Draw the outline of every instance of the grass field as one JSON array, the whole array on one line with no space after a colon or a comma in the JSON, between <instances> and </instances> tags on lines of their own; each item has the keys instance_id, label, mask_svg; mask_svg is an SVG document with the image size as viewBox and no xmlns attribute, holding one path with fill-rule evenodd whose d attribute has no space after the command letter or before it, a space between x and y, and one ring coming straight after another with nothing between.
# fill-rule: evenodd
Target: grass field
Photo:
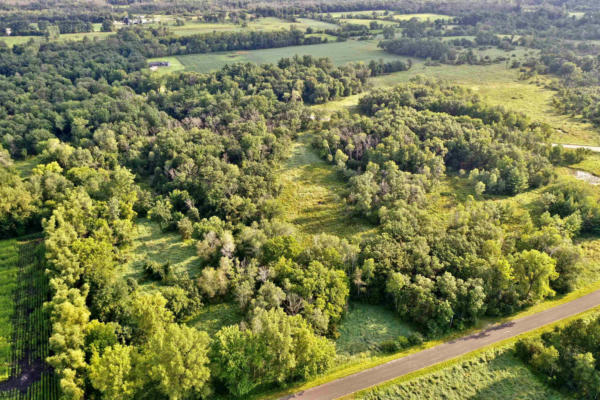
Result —
<instances>
[{"instance_id":1,"label":"grass field","mask_svg":"<svg viewBox=\"0 0 600 400\"><path fill-rule=\"evenodd\" d=\"M346 188L345 184L330 164L321 159L312 148L310 142L311 138L310 134L304 134L293 145L291 157L287 160L281 173L280 178L284 188L280 197L284 210L283 214L288 221L295 224L301 234L311 234L327 233L350 239L358 239L364 235L374 231L375 227L363 220L351 217L346 214L343 200L341 195Z\"/></svg>"},{"instance_id":2,"label":"grass field","mask_svg":"<svg viewBox=\"0 0 600 400\"><path fill-rule=\"evenodd\" d=\"M424 399L483 400L525 399L530 400L560 400L573 398L551 388L538 377L508 349L493 349L449 367L400 384L386 386L355 397L356 399L373 400L403 399L410 400Z\"/></svg>"},{"instance_id":3,"label":"grass field","mask_svg":"<svg viewBox=\"0 0 600 400\"><path fill-rule=\"evenodd\" d=\"M374 40L365 41L349 40L345 42L337 42L313 45L294 46L279 48L244 51L236 51L188 55L177 57L187 70L202 72L207 72L219 69L228 64L239 62L251 62L260 64L276 62L282 58L298 55L311 55L317 57L329 57L337 65L360 61L367 62L374 59L393 60L406 59L406 57L395 56L377 48L378 41Z\"/></svg>"},{"instance_id":4,"label":"grass field","mask_svg":"<svg viewBox=\"0 0 600 400\"><path fill-rule=\"evenodd\" d=\"M137 234L131 247L131 259L124 267L123 274L124 278L133 278L143 282L144 274L142 267L145 260L161 263L170 262L172 268L175 273L186 271L192 276L199 272L196 250L193 241L183 242L179 233L170 232L166 233L162 232L158 224L144 219L139 219L136 224Z\"/></svg>"},{"instance_id":5,"label":"grass field","mask_svg":"<svg viewBox=\"0 0 600 400\"><path fill-rule=\"evenodd\" d=\"M359 303L350 303L348 311L339 327L340 336L336 341L336 346L338 354L353 354L368 351L376 351L378 345L387 340L395 339L399 336L406 336L413 332L412 328L401 320L394 312L382 306Z\"/></svg>"}]
</instances>

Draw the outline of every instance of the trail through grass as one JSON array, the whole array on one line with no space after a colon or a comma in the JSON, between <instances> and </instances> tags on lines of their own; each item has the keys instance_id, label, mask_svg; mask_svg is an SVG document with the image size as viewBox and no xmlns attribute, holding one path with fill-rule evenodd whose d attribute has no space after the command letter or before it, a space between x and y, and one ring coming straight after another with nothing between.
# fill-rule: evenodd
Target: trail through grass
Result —
<instances>
[{"instance_id":1,"label":"trail through grass","mask_svg":"<svg viewBox=\"0 0 600 400\"><path fill-rule=\"evenodd\" d=\"M364 235L374 231L375 227L364 220L351 217L347 214L342 196L346 186L332 166L320 158L310 144L312 137L309 133L305 133L300 136L291 149L291 156L286 162L281 173L281 181L283 185L283 189L280 199L284 208L284 214L287 220L295 224L303 234L314 234L325 233L356 240Z\"/></svg>"}]
</instances>

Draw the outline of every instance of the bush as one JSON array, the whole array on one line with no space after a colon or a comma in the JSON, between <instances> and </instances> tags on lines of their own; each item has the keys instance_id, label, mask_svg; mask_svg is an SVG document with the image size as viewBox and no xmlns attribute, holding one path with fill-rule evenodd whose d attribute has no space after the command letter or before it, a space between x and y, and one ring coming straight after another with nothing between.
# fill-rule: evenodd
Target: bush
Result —
<instances>
[{"instance_id":1,"label":"bush","mask_svg":"<svg viewBox=\"0 0 600 400\"><path fill-rule=\"evenodd\" d=\"M391 339L383 342L379 344L379 350L384 353L393 353L399 351L400 349L396 340Z\"/></svg>"},{"instance_id":2,"label":"bush","mask_svg":"<svg viewBox=\"0 0 600 400\"><path fill-rule=\"evenodd\" d=\"M163 263L162 264L154 261L145 261L143 268L145 273L148 278L154 280L165 280L168 276L171 270L169 262Z\"/></svg>"},{"instance_id":3,"label":"bush","mask_svg":"<svg viewBox=\"0 0 600 400\"><path fill-rule=\"evenodd\" d=\"M416 332L414 332L410 334L407 339L410 344L410 345L414 346L422 344L424 342L424 338L423 337L420 333Z\"/></svg>"}]
</instances>

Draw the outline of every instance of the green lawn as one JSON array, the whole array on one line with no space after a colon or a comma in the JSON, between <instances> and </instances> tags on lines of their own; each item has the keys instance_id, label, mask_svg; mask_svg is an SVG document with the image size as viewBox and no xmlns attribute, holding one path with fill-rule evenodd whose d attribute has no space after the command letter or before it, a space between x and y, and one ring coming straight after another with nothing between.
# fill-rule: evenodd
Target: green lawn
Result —
<instances>
[{"instance_id":1,"label":"green lawn","mask_svg":"<svg viewBox=\"0 0 600 400\"><path fill-rule=\"evenodd\" d=\"M163 233L157 223L141 219L136 222L137 235L130 249L131 255L131 260L124 266L123 275L125 279L131 277L143 282L144 272L142 268L144 261L148 260L160 263L170 262L171 266L175 272L182 272L187 271L192 277L200 271L199 264L199 259L196 253L195 243L192 241L183 242L179 234L173 232Z\"/></svg>"},{"instance_id":2,"label":"green lawn","mask_svg":"<svg viewBox=\"0 0 600 400\"><path fill-rule=\"evenodd\" d=\"M407 58L387 53L377 48L378 40L363 41L349 40L345 42L337 42L313 45L294 46L278 48L244 51L235 51L187 55L177 57L187 70L202 72L207 72L219 69L228 64L239 62L251 62L260 64L267 63L274 63L285 57L292 57L296 55L311 55L317 57L329 57L336 65L342 65L351 62L367 62L374 59L394 60Z\"/></svg>"},{"instance_id":3,"label":"green lawn","mask_svg":"<svg viewBox=\"0 0 600 400\"><path fill-rule=\"evenodd\" d=\"M338 354L354 354L369 351L376 351L378 345L387 340L396 339L400 336L406 336L413 332L412 328L401 320L394 312L380 305L372 305L360 303L350 303L348 312L339 327L340 336L336 341L336 345Z\"/></svg>"},{"instance_id":4,"label":"green lawn","mask_svg":"<svg viewBox=\"0 0 600 400\"><path fill-rule=\"evenodd\" d=\"M570 399L573 398L552 388L538 377L507 348L490 350L443 369L399 384L387 385L356 396L353 398L368 400L379 400L398 399L409 400L414 399L491 400L519 399L524 400L555 400Z\"/></svg>"},{"instance_id":5,"label":"green lawn","mask_svg":"<svg viewBox=\"0 0 600 400\"><path fill-rule=\"evenodd\" d=\"M337 174L332 165L321 159L311 146L310 142L313 137L309 134L304 134L294 143L291 156L286 162L280 176L283 185L283 189L280 199L284 208L284 217L290 222L296 225L300 233L311 235L315 234L326 233L357 240L364 235L374 231L376 228L364 220L350 217L345 211L342 194L346 187L345 183Z\"/></svg>"}]
</instances>

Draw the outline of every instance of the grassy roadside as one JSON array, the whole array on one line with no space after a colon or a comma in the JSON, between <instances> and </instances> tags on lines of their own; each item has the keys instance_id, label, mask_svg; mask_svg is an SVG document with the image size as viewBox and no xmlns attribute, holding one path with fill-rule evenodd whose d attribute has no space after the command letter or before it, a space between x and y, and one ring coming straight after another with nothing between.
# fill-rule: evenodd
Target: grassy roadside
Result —
<instances>
[{"instance_id":1,"label":"grassy roadside","mask_svg":"<svg viewBox=\"0 0 600 400\"><path fill-rule=\"evenodd\" d=\"M492 324L500 324L546 310L573 300L600 289L600 281L593 284L560 297L533 306L509 317L483 319L474 327L465 331L455 332L440 338L392 355L380 355L374 356L334 368L326 375L281 389L264 392L249 397L249 399L262 399L266 400L275 399L333 381L353 374L406 356L476 332L485 328ZM433 371L439 370L462 359L466 359L491 348L497 348L508 345L523 337L534 336L547 330L578 318L585 314L596 312L593 310L582 313L518 336L491 345L448 361L409 374L397 379L401 381L411 379Z\"/></svg>"},{"instance_id":2,"label":"grassy roadside","mask_svg":"<svg viewBox=\"0 0 600 400\"><path fill-rule=\"evenodd\" d=\"M478 357L480 355L493 349L501 349L510 347L520 340L525 338L536 337L545 332L549 332L556 327L562 327L575 320L585 317L596 316L600 311L600 307L583 312L562 320L516 336L493 344L455 358L431 366L420 370L386 382L382 384L342 397L343 400L358 399L367 394L375 390L379 390L424 376L442 370L460 362Z\"/></svg>"}]
</instances>

